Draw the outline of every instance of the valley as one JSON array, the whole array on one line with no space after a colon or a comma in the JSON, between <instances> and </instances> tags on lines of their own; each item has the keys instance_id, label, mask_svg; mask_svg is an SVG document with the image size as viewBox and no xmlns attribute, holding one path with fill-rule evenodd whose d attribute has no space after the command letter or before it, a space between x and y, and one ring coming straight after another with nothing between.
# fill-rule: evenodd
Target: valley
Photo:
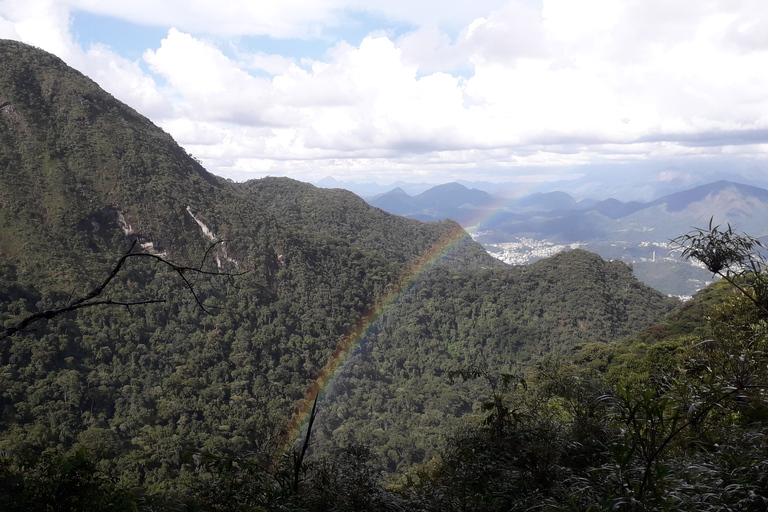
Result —
<instances>
[{"instance_id":1,"label":"valley","mask_svg":"<svg viewBox=\"0 0 768 512\"><path fill-rule=\"evenodd\" d=\"M739 222L739 228L764 237L764 192L724 181L645 204L611 201L580 203L563 193L529 198L499 210L490 195L450 183L417 199L397 191L388 208L425 206L406 215L386 211L349 192L276 177L237 182L214 176L161 129L53 55L15 41L0 41L0 398L0 510L188 511L527 510L614 510L717 507L756 511L768 498L763 440L767 389L764 270L755 250L737 234L708 233L735 250L717 262L736 276L702 288L693 266L662 252L666 239L686 232L707 213ZM685 304L659 289L684 278L697 293ZM45 315L19 332L12 327L34 314L63 308L67 314ZM96 288L99 300L77 309L78 300ZM115 266L130 248L146 256ZM754 275L729 264L754 262Z\"/></svg>"},{"instance_id":2,"label":"valley","mask_svg":"<svg viewBox=\"0 0 768 512\"><path fill-rule=\"evenodd\" d=\"M667 195L650 202L585 199L577 201L565 192L539 193L514 199L502 199L479 190L471 190L457 183L438 186L412 197L400 189L368 199L371 204L397 214L425 220L452 218L463 226L493 255L507 264L525 264L561 251L577 247L596 252L604 258L620 260L634 267L638 279L668 295L689 297L712 281L712 275L700 267L681 262L677 254L671 252L669 245L671 239L696 227L706 226L711 221L764 237L768 236L763 219L768 213L768 190L726 181L720 181Z\"/></svg>"},{"instance_id":3,"label":"valley","mask_svg":"<svg viewBox=\"0 0 768 512\"><path fill-rule=\"evenodd\" d=\"M577 242L566 244L540 240L522 238L512 242L485 243L484 247L492 256L509 265L524 265L565 251L579 248L597 253L606 258L620 260L632 266L635 275L638 279L653 288L683 300L688 300L697 292L713 282L713 275L696 262L682 262L678 253L670 251L668 243L654 242L641 242L635 246L624 243L599 243ZM472 233L473 240L482 240L484 232Z\"/></svg>"}]
</instances>

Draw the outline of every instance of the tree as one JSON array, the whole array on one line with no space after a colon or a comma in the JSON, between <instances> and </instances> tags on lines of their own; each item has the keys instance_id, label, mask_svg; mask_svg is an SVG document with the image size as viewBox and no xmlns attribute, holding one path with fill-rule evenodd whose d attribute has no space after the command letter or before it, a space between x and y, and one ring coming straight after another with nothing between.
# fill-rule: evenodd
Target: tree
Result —
<instances>
[{"instance_id":1,"label":"tree","mask_svg":"<svg viewBox=\"0 0 768 512\"><path fill-rule=\"evenodd\" d=\"M465 378L485 377L491 386L491 399L482 405L488 411L484 422L448 439L442 458L409 475L405 487L416 509L437 510L764 510L768 503L764 437L768 429L768 299L768 279L759 239L711 224L705 229L697 229L674 240L685 259L694 259L735 287L732 293L722 294L706 314L705 337L686 331L649 346L643 341L624 346L628 354L614 348L614 360L599 366L584 364L591 359L582 355L582 362L544 361L530 378L530 387L515 395L504 392L508 380L485 367L468 367L448 374Z\"/></svg>"},{"instance_id":2,"label":"tree","mask_svg":"<svg viewBox=\"0 0 768 512\"><path fill-rule=\"evenodd\" d=\"M672 247L681 251L681 259L686 260L695 260L704 265L710 272L723 278L739 290L762 311L763 315L768 316L768 275L765 271L765 257L758 251L764 247L760 240L745 233L737 234L729 223L725 229L720 225L713 225L712 217L707 228L695 228L688 233L677 237L670 241Z\"/></svg>"}]
</instances>

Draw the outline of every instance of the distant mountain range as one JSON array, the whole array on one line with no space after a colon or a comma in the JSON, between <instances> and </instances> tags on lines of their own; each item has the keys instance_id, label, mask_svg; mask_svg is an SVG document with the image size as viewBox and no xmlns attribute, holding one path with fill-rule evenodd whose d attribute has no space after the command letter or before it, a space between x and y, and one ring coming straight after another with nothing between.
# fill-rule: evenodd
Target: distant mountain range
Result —
<instances>
[{"instance_id":1,"label":"distant mountain range","mask_svg":"<svg viewBox=\"0 0 768 512\"><path fill-rule=\"evenodd\" d=\"M389 192L380 195L368 201L371 205L394 214L418 219L424 221L433 221L451 218L466 227L467 220L477 216L479 212L484 212L492 203L500 201L486 192L475 189L470 189L458 183L450 183L433 187L415 196L408 195L400 186Z\"/></svg>"},{"instance_id":2,"label":"distant mountain range","mask_svg":"<svg viewBox=\"0 0 768 512\"><path fill-rule=\"evenodd\" d=\"M768 210L768 190L723 180L668 195L651 202L625 202L612 198L598 201L587 199L578 201L566 192L535 193L518 199L506 201L481 190L468 188L458 183L440 185L414 196L409 195L399 187L368 200L369 204L398 215L429 221L454 219L465 227L484 232L483 239L490 241L503 241L511 237L523 236L549 239L560 242L577 242L617 240L664 242L696 226L706 225L712 216L717 223L729 223L756 236L768 236L768 225L765 221Z\"/></svg>"},{"instance_id":3,"label":"distant mountain range","mask_svg":"<svg viewBox=\"0 0 768 512\"><path fill-rule=\"evenodd\" d=\"M527 181L523 178L507 182L492 182L458 178L457 183L469 189L476 189L507 200L520 199L526 196L564 191L580 202L597 202L593 198L614 198L623 202L638 201L648 203L681 191L720 181L730 181L768 189L768 173L755 168L749 172L741 172L735 169L715 169L699 163L694 170L686 170L670 167L650 175L642 169L621 168L606 169L591 165L583 170L583 175L577 178L573 176L553 181L542 181L532 178ZM386 184L372 182L360 183L352 181L341 181L331 177L327 177L313 184L322 188L344 188L368 200L399 188L413 197L445 182L412 182L401 180ZM538 177L542 176L538 170L532 169L530 175Z\"/></svg>"},{"instance_id":4,"label":"distant mountain range","mask_svg":"<svg viewBox=\"0 0 768 512\"><path fill-rule=\"evenodd\" d=\"M528 263L568 248L581 247L596 252L605 258L618 259L633 264L638 278L656 288L673 295L690 295L711 281L712 276L701 269L682 265L676 256L668 251L668 241L697 227L705 227L712 218L716 224L730 223L736 229L758 237L768 236L768 189L722 180L666 195L651 202L585 199L578 201L568 193L561 191L531 194L517 199L508 200L456 183L437 186L412 197L399 188L369 199L370 204L389 212L426 221L450 218L460 223L493 254L507 263Z\"/></svg>"}]
</instances>

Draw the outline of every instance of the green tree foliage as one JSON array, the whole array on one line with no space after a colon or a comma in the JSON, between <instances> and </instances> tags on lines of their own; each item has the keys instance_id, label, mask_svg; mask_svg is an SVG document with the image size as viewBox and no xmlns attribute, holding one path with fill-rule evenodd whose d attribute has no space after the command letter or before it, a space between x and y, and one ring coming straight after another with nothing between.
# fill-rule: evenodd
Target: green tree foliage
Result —
<instances>
[{"instance_id":1,"label":"green tree foliage","mask_svg":"<svg viewBox=\"0 0 768 512\"><path fill-rule=\"evenodd\" d=\"M260 204L267 205L281 221L295 229L341 239L356 247L362 247L374 251L390 260L402 262L410 261L420 255L426 247L434 246L460 228L453 220L427 224L431 229L425 229L425 223L390 214L369 206L363 199L348 191L340 189L319 189L309 184L282 178L265 178L245 182L238 187L247 194L258 199ZM493 258L478 244L473 243L468 235L464 233L457 247L442 259L443 266L465 269L498 268L504 266L501 262Z\"/></svg>"},{"instance_id":2,"label":"green tree foliage","mask_svg":"<svg viewBox=\"0 0 768 512\"><path fill-rule=\"evenodd\" d=\"M182 497L197 476L194 455L249 458L255 473L266 471L285 436L284 428L314 378L365 313L369 312L412 260L461 232L455 222L422 223L389 215L348 194L318 189L283 178L237 184L211 176L163 131L55 57L17 42L0 40L0 320L5 327L17 326L35 312L64 311L100 285L133 241L150 254L176 262L177 269L128 261L99 296L114 304L163 298L167 302L128 309L84 308L0 341L0 449L14 469L52 452L67 460L82 447L91 448L94 472L115 477L118 489L134 489L147 504L158 496ZM464 233L458 249L439 262L459 269L500 266ZM206 260L210 273L246 273L234 281L218 280L206 273L180 281L178 269L198 268L212 241L220 242Z\"/></svg>"},{"instance_id":3,"label":"green tree foliage","mask_svg":"<svg viewBox=\"0 0 768 512\"><path fill-rule=\"evenodd\" d=\"M567 252L525 267L463 271L441 268L425 274L383 315L376 329L364 339L359 350L349 359L330 392L318 418L317 446L363 443L371 446L393 472L433 458L447 429L458 428L468 417L482 414L483 390L471 381L452 386L447 379L450 371L469 365L484 364L518 374L544 356L566 356L581 342L606 343L659 321L678 303L638 283L627 266L620 262L606 262L596 255L579 250Z\"/></svg>"},{"instance_id":4,"label":"green tree foliage","mask_svg":"<svg viewBox=\"0 0 768 512\"><path fill-rule=\"evenodd\" d=\"M693 259L704 265L712 273L720 276L738 289L762 311L768 317L768 279L765 274L765 259L759 251L763 246L759 239L743 233L737 234L729 224L725 228L713 224L713 218L711 218L707 229L698 228L671 241L672 245L680 250L682 259Z\"/></svg>"},{"instance_id":5,"label":"green tree foliage","mask_svg":"<svg viewBox=\"0 0 768 512\"><path fill-rule=\"evenodd\" d=\"M764 477L767 461L763 441L768 425L768 405L765 401L768 375L765 345L768 341L767 319L749 283L760 283L763 277L741 275L737 294L726 290L720 282L701 294L692 305L669 316L667 322L619 344L584 344L571 362L542 362L527 391L506 397L494 410L515 411L501 429L492 428L493 410L484 422L448 440L443 458L407 476L403 488L416 509L438 510L437 502L448 503L442 510L528 510L535 507L550 510L763 510L768 504L768 480ZM765 273L760 257L752 252L755 246L741 241L729 228L727 235L739 254L724 260L725 269L737 260L752 272ZM704 310L708 317L692 322Z\"/></svg>"},{"instance_id":6,"label":"green tree foliage","mask_svg":"<svg viewBox=\"0 0 768 512\"><path fill-rule=\"evenodd\" d=\"M0 459L0 508L7 512L37 510L74 511L90 510L95 511L136 511L136 499L132 494L116 486L117 478L99 466L98 460L86 448L69 453L50 451L21 461L17 459L7 457Z\"/></svg>"},{"instance_id":7,"label":"green tree foliage","mask_svg":"<svg viewBox=\"0 0 768 512\"><path fill-rule=\"evenodd\" d=\"M320 406L308 453L297 463L284 428L317 375L364 316L372 315L409 265L458 232L453 222L421 223L385 214L342 191L326 191L281 178L237 184L211 176L164 132L54 57L16 42L0 41L0 322L8 328L39 311L57 311L98 287L134 240L148 253L176 262L176 269L131 258L98 295L114 303L148 299L140 308L83 308L0 340L0 506L5 510L337 510L692 509L762 510L768 484L763 444L766 329L759 289L763 269L748 257L717 269L748 295L724 294L722 282L657 325L676 304L639 284L625 265L575 250L527 267L503 268L464 235L455 251L421 276L388 308L352 355ZM743 256L755 247L753 239L712 227L689 235L692 241L708 237ZM180 280L180 269L199 268L207 260L206 273ZM213 273L245 272L235 280L220 280ZM572 362L551 362L547 357L568 357L576 349ZM656 323L633 338L613 342ZM401 481L391 473L409 468ZM213 240L221 243L204 258Z\"/></svg>"}]
</instances>

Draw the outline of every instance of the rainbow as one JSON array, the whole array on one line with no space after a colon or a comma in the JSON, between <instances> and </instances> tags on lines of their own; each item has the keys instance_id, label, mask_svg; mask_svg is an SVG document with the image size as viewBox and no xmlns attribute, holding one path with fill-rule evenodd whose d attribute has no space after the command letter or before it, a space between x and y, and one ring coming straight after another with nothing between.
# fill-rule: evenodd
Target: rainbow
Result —
<instances>
[{"instance_id":1,"label":"rainbow","mask_svg":"<svg viewBox=\"0 0 768 512\"><path fill-rule=\"evenodd\" d=\"M409 290L419 275L431 268L444 256L450 253L470 235L456 222L427 251L411 262L378 299L374 305L365 311L350 332L341 339L328 361L312 382L304 397L286 429L280 453L293 444L308 422L315 398L321 396L330 386L347 357L361 342L391 305L402 295Z\"/></svg>"},{"instance_id":2,"label":"rainbow","mask_svg":"<svg viewBox=\"0 0 768 512\"><path fill-rule=\"evenodd\" d=\"M328 361L311 384L285 431L284 441L280 447L280 453L294 443L308 422L313 403L317 397L321 397L330 386L349 353L357 347L391 305L410 288L420 274L433 266L442 257L448 254L469 236L467 232L474 232L494 218L509 210L509 206L516 202L516 198L499 198L478 211L477 216L466 223L466 230L456 223L427 251L409 264L406 268L377 301L375 305L366 310L348 334L341 339ZM531 192L533 184L525 186L521 185L519 196Z\"/></svg>"}]
</instances>

